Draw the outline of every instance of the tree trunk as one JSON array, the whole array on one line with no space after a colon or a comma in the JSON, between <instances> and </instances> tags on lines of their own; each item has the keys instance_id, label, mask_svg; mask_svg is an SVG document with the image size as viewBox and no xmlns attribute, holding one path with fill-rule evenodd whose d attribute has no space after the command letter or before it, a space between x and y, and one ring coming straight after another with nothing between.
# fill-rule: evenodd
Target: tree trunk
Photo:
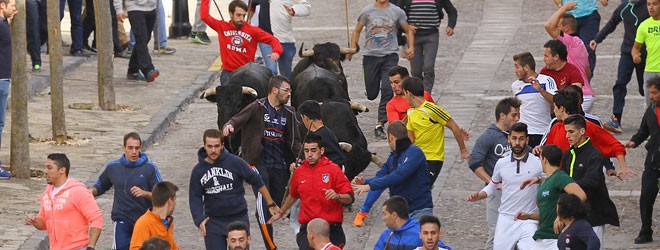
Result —
<instances>
[{"instance_id":1,"label":"tree trunk","mask_svg":"<svg viewBox=\"0 0 660 250\"><path fill-rule=\"evenodd\" d=\"M12 61L11 100L11 132L10 161L11 171L19 178L26 179L30 177L29 137L28 124L28 104L27 83L26 60L26 29L25 0L16 0L16 6L18 13L12 18Z\"/></svg>"},{"instance_id":2,"label":"tree trunk","mask_svg":"<svg viewBox=\"0 0 660 250\"><path fill-rule=\"evenodd\" d=\"M52 133L53 139L58 143L63 143L67 137L65 122L65 118L63 98L63 55L60 22L60 1L49 1L47 5L48 48L49 46L50 72L51 96Z\"/></svg>"},{"instance_id":3,"label":"tree trunk","mask_svg":"<svg viewBox=\"0 0 660 250\"><path fill-rule=\"evenodd\" d=\"M115 96L113 80L113 54L114 50L113 43L112 32L103 32L112 30L110 4L108 0L94 0L94 8L96 27L95 35L98 52L97 54L98 60L98 90L99 106L104 110L116 110Z\"/></svg>"}]
</instances>

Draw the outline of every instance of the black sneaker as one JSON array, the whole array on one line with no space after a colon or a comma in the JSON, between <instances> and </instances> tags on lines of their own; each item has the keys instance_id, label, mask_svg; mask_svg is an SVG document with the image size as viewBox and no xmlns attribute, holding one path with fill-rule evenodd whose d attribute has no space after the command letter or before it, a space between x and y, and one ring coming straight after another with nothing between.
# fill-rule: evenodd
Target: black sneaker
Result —
<instances>
[{"instance_id":1,"label":"black sneaker","mask_svg":"<svg viewBox=\"0 0 660 250\"><path fill-rule=\"evenodd\" d=\"M642 244L646 243L654 241L653 240L652 236L653 235L649 234L640 233L637 238L634 239L634 244Z\"/></svg>"},{"instance_id":2,"label":"black sneaker","mask_svg":"<svg viewBox=\"0 0 660 250\"><path fill-rule=\"evenodd\" d=\"M91 47L87 45L84 45L84 49L90 52L91 53L97 54L98 52L96 48Z\"/></svg>"},{"instance_id":3,"label":"black sneaker","mask_svg":"<svg viewBox=\"0 0 660 250\"><path fill-rule=\"evenodd\" d=\"M382 125L377 125L374 130L374 134L377 139L387 139L387 136Z\"/></svg>"},{"instance_id":4,"label":"black sneaker","mask_svg":"<svg viewBox=\"0 0 660 250\"><path fill-rule=\"evenodd\" d=\"M200 44L207 45L211 43L210 39L207 34L206 32L193 32L195 33L191 33L191 37L189 37L189 40L194 43L198 43Z\"/></svg>"},{"instance_id":5,"label":"black sneaker","mask_svg":"<svg viewBox=\"0 0 660 250\"><path fill-rule=\"evenodd\" d=\"M85 51L81 49L82 50L75 50L70 52L71 56L80 57L90 57L91 55L90 53Z\"/></svg>"},{"instance_id":6,"label":"black sneaker","mask_svg":"<svg viewBox=\"0 0 660 250\"><path fill-rule=\"evenodd\" d=\"M129 58L131 58L131 54L127 52L128 49L125 50L121 52L118 52L114 54L115 58L131 59Z\"/></svg>"}]
</instances>

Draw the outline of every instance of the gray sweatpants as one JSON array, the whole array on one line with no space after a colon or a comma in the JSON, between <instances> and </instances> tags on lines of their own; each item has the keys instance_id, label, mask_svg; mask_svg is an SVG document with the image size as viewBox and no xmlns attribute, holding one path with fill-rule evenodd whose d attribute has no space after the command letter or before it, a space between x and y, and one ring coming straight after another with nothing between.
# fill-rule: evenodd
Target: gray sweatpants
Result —
<instances>
[{"instance_id":1,"label":"gray sweatpants","mask_svg":"<svg viewBox=\"0 0 660 250\"><path fill-rule=\"evenodd\" d=\"M195 18L191 31L194 32L205 32L207 26L201 18L200 13L201 0L197 0L197 4L195 14Z\"/></svg>"},{"instance_id":2,"label":"gray sweatpants","mask_svg":"<svg viewBox=\"0 0 660 250\"><path fill-rule=\"evenodd\" d=\"M435 74L434 68L439 44L439 32L433 32L429 34L419 35L415 35L414 50L415 52L414 56L410 62L411 72L412 76L422 79L424 84L424 90L431 94L434 86Z\"/></svg>"}]
</instances>

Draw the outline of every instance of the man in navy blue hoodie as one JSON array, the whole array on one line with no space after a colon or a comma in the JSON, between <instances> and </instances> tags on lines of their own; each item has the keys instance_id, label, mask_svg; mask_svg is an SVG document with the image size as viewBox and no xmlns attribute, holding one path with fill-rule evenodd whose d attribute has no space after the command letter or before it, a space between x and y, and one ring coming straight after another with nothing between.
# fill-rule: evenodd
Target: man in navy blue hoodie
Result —
<instances>
[{"instance_id":1,"label":"man in navy blue hoodie","mask_svg":"<svg viewBox=\"0 0 660 250\"><path fill-rule=\"evenodd\" d=\"M251 167L241 158L228 152L222 145L222 133L216 129L209 129L204 132L203 141L205 146L199 149L198 154L199 161L193 169L190 178L189 204L194 223L199 227L201 233L204 237L206 249L227 249L227 225L234 221L242 221L249 224L247 204L244 197L245 191L243 187L244 180L256 188L266 201L271 215L280 213L280 209L273 200L256 169Z\"/></svg>"},{"instance_id":2,"label":"man in navy blue hoodie","mask_svg":"<svg viewBox=\"0 0 660 250\"><path fill-rule=\"evenodd\" d=\"M358 194L372 190L381 190L389 188L391 196L398 195L404 197L408 204L410 204L410 217L417 220L423 215L432 213L433 206L430 188L430 178L424 154L420 148L412 144L408 136L408 132L405 125L400 121L395 121L388 126L387 133L387 138L392 152L375 177L366 180L362 175L353 179L353 187Z\"/></svg>"},{"instance_id":3,"label":"man in navy blue hoodie","mask_svg":"<svg viewBox=\"0 0 660 250\"><path fill-rule=\"evenodd\" d=\"M108 163L95 184L90 190L95 197L103 194L114 186L114 198L111 216L114 226L114 241L112 247L113 250L128 250L133 232L134 225L138 218L142 216L148 209L152 208L151 191L155 184L159 183L162 179L156 164L150 161L145 154L141 152L141 138L137 133L132 132L124 135L124 155L119 159L113 160Z\"/></svg>"}]
</instances>

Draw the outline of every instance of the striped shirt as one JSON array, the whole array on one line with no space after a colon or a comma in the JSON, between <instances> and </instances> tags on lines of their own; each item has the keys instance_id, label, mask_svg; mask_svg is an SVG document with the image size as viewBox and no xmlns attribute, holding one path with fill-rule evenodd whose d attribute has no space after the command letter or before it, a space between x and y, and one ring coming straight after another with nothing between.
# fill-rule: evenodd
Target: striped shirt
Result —
<instances>
[{"instance_id":1,"label":"striped shirt","mask_svg":"<svg viewBox=\"0 0 660 250\"><path fill-rule=\"evenodd\" d=\"M412 0L412 1L408 15L408 20L409 24L417 27L419 32L420 30L433 31L437 31L440 21L440 15L436 5L435 0Z\"/></svg>"}]
</instances>

